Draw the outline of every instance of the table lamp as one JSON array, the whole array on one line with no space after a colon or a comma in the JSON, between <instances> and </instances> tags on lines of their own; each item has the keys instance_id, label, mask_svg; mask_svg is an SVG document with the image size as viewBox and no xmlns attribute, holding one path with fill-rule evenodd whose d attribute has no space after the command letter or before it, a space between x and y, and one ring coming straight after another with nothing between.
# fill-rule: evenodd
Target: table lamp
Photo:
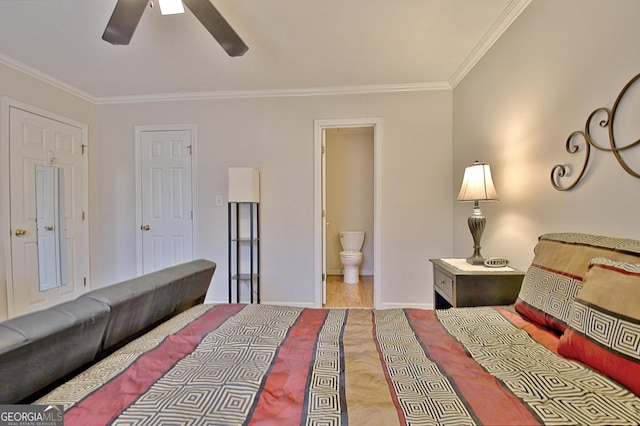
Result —
<instances>
[{"instance_id":1,"label":"table lamp","mask_svg":"<svg viewBox=\"0 0 640 426\"><path fill-rule=\"evenodd\" d=\"M474 243L474 254L465 260L470 264L475 265L484 264L485 260L480 253L481 247L480 243L486 223L486 219L480 210L479 201L498 200L497 194L493 182L489 165L477 161L465 169L462 185L458 197L458 201L474 201L473 213L468 217L468 224Z\"/></svg>"}]
</instances>

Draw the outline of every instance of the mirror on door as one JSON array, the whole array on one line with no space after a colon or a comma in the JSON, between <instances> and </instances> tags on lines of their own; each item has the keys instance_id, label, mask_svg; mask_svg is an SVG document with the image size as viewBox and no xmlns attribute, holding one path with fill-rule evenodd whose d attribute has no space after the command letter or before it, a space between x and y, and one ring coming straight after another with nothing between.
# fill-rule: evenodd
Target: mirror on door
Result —
<instances>
[{"instance_id":1,"label":"mirror on door","mask_svg":"<svg viewBox=\"0 0 640 426\"><path fill-rule=\"evenodd\" d=\"M46 165L36 165L36 186L37 238L39 281L40 291L44 291L67 284L67 257L66 248L64 196L64 169Z\"/></svg>"}]
</instances>

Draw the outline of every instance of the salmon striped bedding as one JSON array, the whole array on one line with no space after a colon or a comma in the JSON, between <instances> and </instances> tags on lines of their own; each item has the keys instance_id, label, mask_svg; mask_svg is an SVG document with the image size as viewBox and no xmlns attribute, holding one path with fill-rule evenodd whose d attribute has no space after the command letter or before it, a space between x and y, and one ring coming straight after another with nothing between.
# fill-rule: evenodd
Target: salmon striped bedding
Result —
<instances>
[{"instance_id":1,"label":"salmon striped bedding","mask_svg":"<svg viewBox=\"0 0 640 426\"><path fill-rule=\"evenodd\" d=\"M65 408L64 425L140 424L279 425L333 424L338 425L427 425L624 424L640 424L640 398L613 381L578 363L557 356L558 337L504 307L455 308L435 311L412 309L369 310L347 309L307 309L281 306L232 304L228 305L200 305L172 319L88 369L35 403L40 404L62 404Z\"/></svg>"}]
</instances>

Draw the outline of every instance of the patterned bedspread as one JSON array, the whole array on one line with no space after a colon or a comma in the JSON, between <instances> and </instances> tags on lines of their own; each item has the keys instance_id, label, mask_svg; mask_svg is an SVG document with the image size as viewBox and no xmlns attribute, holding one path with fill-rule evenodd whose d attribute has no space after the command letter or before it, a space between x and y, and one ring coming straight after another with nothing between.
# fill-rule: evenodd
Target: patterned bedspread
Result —
<instances>
[{"instance_id":1,"label":"patterned bedspread","mask_svg":"<svg viewBox=\"0 0 640 426\"><path fill-rule=\"evenodd\" d=\"M65 405L65 425L118 424L189 424L232 425L247 424L426 425L623 424L640 424L640 399L614 382L577 363L556 356L557 337L501 307L464 308L435 311L411 309L374 310L312 309L263 305L200 305L178 316L126 346L35 403Z\"/></svg>"}]
</instances>

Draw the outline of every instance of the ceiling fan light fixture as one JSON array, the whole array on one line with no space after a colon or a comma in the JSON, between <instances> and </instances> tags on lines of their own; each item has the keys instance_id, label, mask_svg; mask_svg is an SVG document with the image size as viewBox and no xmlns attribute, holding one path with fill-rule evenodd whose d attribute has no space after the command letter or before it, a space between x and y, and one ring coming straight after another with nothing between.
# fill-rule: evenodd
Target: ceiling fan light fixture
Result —
<instances>
[{"instance_id":1,"label":"ceiling fan light fixture","mask_svg":"<svg viewBox=\"0 0 640 426\"><path fill-rule=\"evenodd\" d=\"M218 42L230 57L242 56L249 48L209 0L184 0L185 4L206 29ZM154 5L153 0L118 0L102 37L106 41L115 45L128 45L145 9L150 5ZM170 13L184 13L183 1L179 0L158 0L158 4L163 15Z\"/></svg>"},{"instance_id":2,"label":"ceiling fan light fixture","mask_svg":"<svg viewBox=\"0 0 640 426\"><path fill-rule=\"evenodd\" d=\"M162 15L167 15L185 13L184 7L182 1L183 0L158 0L159 8L160 6L160 11Z\"/></svg>"}]
</instances>

